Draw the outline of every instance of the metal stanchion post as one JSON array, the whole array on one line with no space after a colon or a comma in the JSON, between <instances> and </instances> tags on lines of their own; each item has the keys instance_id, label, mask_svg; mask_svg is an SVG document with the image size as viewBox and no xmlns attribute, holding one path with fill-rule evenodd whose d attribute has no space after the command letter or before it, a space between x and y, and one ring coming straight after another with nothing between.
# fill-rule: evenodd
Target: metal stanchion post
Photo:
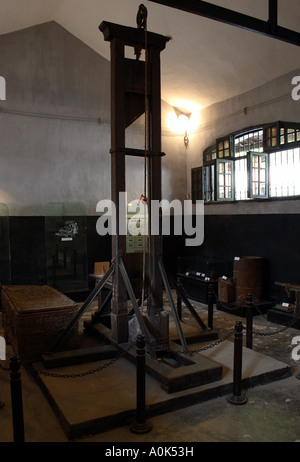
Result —
<instances>
[{"instance_id":1,"label":"metal stanchion post","mask_svg":"<svg viewBox=\"0 0 300 462\"><path fill-rule=\"evenodd\" d=\"M133 433L146 433L152 430L152 424L146 422L145 399L145 347L145 337L142 335L138 335L137 339L136 360L136 420L131 424L130 429Z\"/></svg>"},{"instance_id":2,"label":"metal stanchion post","mask_svg":"<svg viewBox=\"0 0 300 462\"><path fill-rule=\"evenodd\" d=\"M252 294L248 294L247 298L246 317L246 347L250 349L252 349L253 343L253 298Z\"/></svg>"},{"instance_id":3,"label":"metal stanchion post","mask_svg":"<svg viewBox=\"0 0 300 462\"><path fill-rule=\"evenodd\" d=\"M213 329L213 313L214 297L213 288L212 284L209 284L208 291L208 327L211 329Z\"/></svg>"},{"instance_id":4,"label":"metal stanchion post","mask_svg":"<svg viewBox=\"0 0 300 462\"><path fill-rule=\"evenodd\" d=\"M20 367L20 362L19 357L15 356L10 358L10 380L11 394L12 410L13 426L13 430L14 442L24 442L24 427L23 410L22 389Z\"/></svg>"},{"instance_id":5,"label":"metal stanchion post","mask_svg":"<svg viewBox=\"0 0 300 462\"><path fill-rule=\"evenodd\" d=\"M233 404L245 404L247 401L247 397L243 396L241 392L242 390L242 359L243 337L243 325L241 321L237 321L235 325L234 348L234 359L233 382L233 394L227 397L227 401Z\"/></svg>"}]
</instances>

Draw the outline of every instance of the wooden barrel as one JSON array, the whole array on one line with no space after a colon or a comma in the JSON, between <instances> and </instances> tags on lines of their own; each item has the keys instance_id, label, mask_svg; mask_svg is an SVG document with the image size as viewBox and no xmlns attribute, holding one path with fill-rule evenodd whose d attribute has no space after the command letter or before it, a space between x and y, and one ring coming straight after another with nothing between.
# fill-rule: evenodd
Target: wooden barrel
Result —
<instances>
[{"instance_id":1,"label":"wooden barrel","mask_svg":"<svg viewBox=\"0 0 300 462\"><path fill-rule=\"evenodd\" d=\"M235 284L236 302L243 303L246 299L248 294L252 294L254 303L261 301L262 291L262 257L250 257L243 257L235 258L233 268L233 277Z\"/></svg>"}]
</instances>

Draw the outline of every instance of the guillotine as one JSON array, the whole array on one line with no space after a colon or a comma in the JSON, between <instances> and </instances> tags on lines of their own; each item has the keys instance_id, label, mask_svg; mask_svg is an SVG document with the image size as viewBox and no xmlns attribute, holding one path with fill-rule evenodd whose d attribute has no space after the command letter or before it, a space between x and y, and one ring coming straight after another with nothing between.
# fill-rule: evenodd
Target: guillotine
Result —
<instances>
[{"instance_id":1,"label":"guillotine","mask_svg":"<svg viewBox=\"0 0 300 462\"><path fill-rule=\"evenodd\" d=\"M120 198L126 197L126 156L143 157L147 168L148 196L142 198L147 202L154 200L161 202L162 158L165 154L161 150L161 90L160 55L170 38L147 31L147 9L141 4L137 16L137 28L127 27L104 21L98 26L106 41L110 42L111 56L111 198L116 208L115 234L112 235L112 262L107 272L97 284L71 322L58 338L50 353L55 352L66 335L70 332L98 294L109 282L111 286L110 334L101 334L113 344L128 352L129 338L128 299L130 300L140 329L145 338L147 351L150 355L149 372L161 380L166 391L170 392L221 379L222 367L213 361L201 356L192 360L183 354L188 353L188 347L172 295L170 282L177 293L203 331L201 340L209 340L217 338L217 334L208 328L190 303L184 291L171 276L167 277L162 258L162 236L148 233L149 243L147 251L147 259L143 263L147 268L148 275L145 279L147 292L147 316L142 314L126 268L126 234L120 231L122 227L120 209L124 210L128 204L120 204ZM127 127L144 114L145 120L145 144L144 149L127 148L125 144L125 132ZM163 289L165 289L179 336L180 345L169 341L169 313L163 309ZM125 57L125 47L130 47L136 55L135 59ZM165 355L174 365L168 368L166 363L162 366L160 362ZM99 316L107 300L106 299L98 311ZM145 61L140 60L143 49L145 53ZM149 230L150 232L151 215L149 206Z\"/></svg>"},{"instance_id":2,"label":"guillotine","mask_svg":"<svg viewBox=\"0 0 300 462\"><path fill-rule=\"evenodd\" d=\"M126 236L120 233L120 206L126 209L126 204L120 204L120 194L126 193L126 156L136 156L144 158L145 166L145 185L144 200L150 204L152 200L161 201L162 158L165 154L161 150L161 86L160 55L170 38L147 31L147 9L141 3L137 16L137 29L103 21L99 27L106 41L110 42L111 52L111 153L111 197L116 207L116 233L112 237L112 259L114 267L114 276L112 284L111 320L112 338L118 344L128 342L128 317L127 300L129 296L141 329L145 337L152 358L157 357L155 352L169 348L169 317L163 307L163 286L166 291L175 321L183 351L188 352L187 345L171 293L169 282L162 259L162 243L161 236L151 235L151 208L148 209L149 216L148 231L149 238L148 259L143 261L143 266L147 265L148 273L143 283L147 283L147 317L142 316L136 301L124 261L126 257ZM125 144L125 130L143 114L145 118L145 142L144 149L127 148ZM178 295L184 302L202 329L207 330L206 326L194 309L181 289L173 279L172 283ZM125 57L125 47L130 47L135 55L135 59ZM139 60L144 49L145 61Z\"/></svg>"},{"instance_id":3,"label":"guillotine","mask_svg":"<svg viewBox=\"0 0 300 462\"><path fill-rule=\"evenodd\" d=\"M128 334L127 294L129 287L129 280L125 272L124 260L126 256L126 236L120 233L119 201L120 193L126 192L126 159L128 155L143 157L147 163L149 181L148 182L149 200L161 200L161 158L163 154L161 150L161 118L160 53L164 49L170 38L147 31L147 15L146 8L141 4L137 17L138 29L130 28L103 21L99 27L106 41L110 42L111 54L111 198L116 206L116 234L112 236L112 258L115 265L115 271L113 282L111 309L111 325L113 339L118 343L127 342ZM155 337L163 342L167 341L168 331L168 324L165 316L161 316L163 308L162 281L158 265L158 257L161 253L161 241L160 236L150 236L149 243L149 278L151 282L148 292L148 301L147 312L149 321L156 333ZM144 114L145 118L145 129L147 133L147 138L144 149L127 149L125 145L125 129ZM125 58L125 47L130 47L136 55L136 59ZM141 51L145 49L145 61L140 60ZM143 322L140 317L139 322Z\"/></svg>"}]
</instances>

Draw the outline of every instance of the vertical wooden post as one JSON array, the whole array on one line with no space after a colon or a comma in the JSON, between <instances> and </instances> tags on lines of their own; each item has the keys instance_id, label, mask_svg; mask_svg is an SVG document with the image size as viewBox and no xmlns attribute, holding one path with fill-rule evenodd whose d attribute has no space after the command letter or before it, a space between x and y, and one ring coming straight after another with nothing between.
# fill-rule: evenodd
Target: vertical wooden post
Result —
<instances>
[{"instance_id":1,"label":"vertical wooden post","mask_svg":"<svg viewBox=\"0 0 300 462\"><path fill-rule=\"evenodd\" d=\"M151 121L151 129L149 135L150 152L157 153L161 153L161 93L160 70L160 50L155 47L149 47L148 54L151 65L150 82L151 87L149 105L149 110ZM148 300L148 314L154 316L160 312L163 308L163 303L162 280L158 265L158 257L162 252L162 247L161 236L154 236L150 235L150 268L151 288ZM161 201L161 156L157 155L149 155L149 196L151 200L156 200ZM150 209L150 224L152 218Z\"/></svg>"},{"instance_id":2,"label":"vertical wooden post","mask_svg":"<svg viewBox=\"0 0 300 462\"><path fill-rule=\"evenodd\" d=\"M116 209L116 233L112 235L112 256L115 263L115 271L113 281L111 312L111 319L112 337L115 342L122 343L128 341L127 293L119 269L119 258L125 256L126 252L126 236L120 233L121 224L119 215L120 207L128 204L120 204L120 193L125 193L126 189L125 164L125 110L124 57L125 47L124 40L117 38L113 38L111 42L111 199L115 205Z\"/></svg>"}]
</instances>

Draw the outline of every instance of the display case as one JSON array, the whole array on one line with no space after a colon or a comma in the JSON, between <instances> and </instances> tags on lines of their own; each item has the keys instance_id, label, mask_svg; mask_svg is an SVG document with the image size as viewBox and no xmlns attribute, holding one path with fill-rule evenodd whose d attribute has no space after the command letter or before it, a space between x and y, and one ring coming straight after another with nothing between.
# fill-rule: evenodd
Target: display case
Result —
<instances>
[{"instance_id":1,"label":"display case","mask_svg":"<svg viewBox=\"0 0 300 462\"><path fill-rule=\"evenodd\" d=\"M45 209L45 226L46 240L47 262L47 281L49 285L64 293L73 293L82 292L88 290L87 250L87 227L85 206L80 203L49 203Z\"/></svg>"},{"instance_id":2,"label":"display case","mask_svg":"<svg viewBox=\"0 0 300 462\"><path fill-rule=\"evenodd\" d=\"M178 274L177 276L187 295L191 299L207 304L208 302L208 289L211 284L215 298L218 294L218 277L229 274L229 266L227 262L219 260L201 257L180 257L178 260Z\"/></svg>"}]
</instances>

